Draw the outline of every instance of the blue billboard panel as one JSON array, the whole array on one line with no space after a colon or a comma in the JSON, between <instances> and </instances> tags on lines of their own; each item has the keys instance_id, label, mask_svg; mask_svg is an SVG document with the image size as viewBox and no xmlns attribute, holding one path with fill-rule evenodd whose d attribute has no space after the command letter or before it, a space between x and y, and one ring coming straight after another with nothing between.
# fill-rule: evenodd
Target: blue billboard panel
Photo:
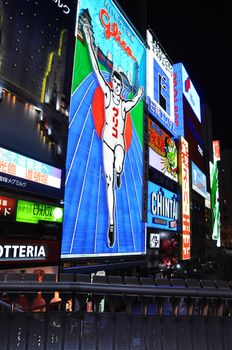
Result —
<instances>
[{"instance_id":1,"label":"blue billboard panel","mask_svg":"<svg viewBox=\"0 0 232 350\"><path fill-rule=\"evenodd\" d=\"M175 123L177 130L177 135L185 136L184 131L184 125L183 118L184 114L183 109L183 95L184 95L192 109L198 121L201 122L201 116L200 99L198 94L185 68L182 63L178 63L173 65L174 75L174 101L175 119Z\"/></svg>"},{"instance_id":2,"label":"blue billboard panel","mask_svg":"<svg viewBox=\"0 0 232 350\"><path fill-rule=\"evenodd\" d=\"M176 129L174 121L174 97L173 74L173 68L167 57L153 37L151 33L147 30L147 41L148 45L147 54L147 103L149 112L173 135L176 135Z\"/></svg>"},{"instance_id":3,"label":"blue billboard panel","mask_svg":"<svg viewBox=\"0 0 232 350\"><path fill-rule=\"evenodd\" d=\"M179 213L178 208L177 194L174 193L166 189L151 182L149 182L148 185L148 227L152 227L161 229L166 230L177 231L178 221L178 217Z\"/></svg>"},{"instance_id":4,"label":"blue billboard panel","mask_svg":"<svg viewBox=\"0 0 232 350\"><path fill-rule=\"evenodd\" d=\"M143 174L143 102L145 82L145 70L146 54L144 46L130 25L112 1L100 1L80 0L78 6L76 33L76 43L72 87L72 93L69 120L69 133L66 166L65 201L61 258L68 258L140 254L145 253L145 224L142 220Z\"/></svg>"},{"instance_id":5,"label":"blue billboard panel","mask_svg":"<svg viewBox=\"0 0 232 350\"><path fill-rule=\"evenodd\" d=\"M194 162L192 162L192 188L206 199L207 199L207 190L206 177L204 173L198 168Z\"/></svg>"}]
</instances>

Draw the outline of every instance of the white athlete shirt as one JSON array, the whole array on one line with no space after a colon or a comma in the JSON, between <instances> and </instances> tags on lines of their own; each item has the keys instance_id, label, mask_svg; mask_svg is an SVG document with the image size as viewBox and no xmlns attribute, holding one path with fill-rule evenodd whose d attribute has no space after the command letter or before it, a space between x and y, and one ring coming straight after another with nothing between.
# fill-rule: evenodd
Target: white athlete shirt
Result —
<instances>
[{"instance_id":1,"label":"white athlete shirt","mask_svg":"<svg viewBox=\"0 0 232 350\"><path fill-rule=\"evenodd\" d=\"M108 106L105 106L105 123L102 135L102 139L114 152L114 150L117 145L121 145L124 150L125 147L124 135L125 123L125 113L122 106L123 104L123 100L121 97L118 104L116 104L113 98L112 90L110 90L110 95L109 102Z\"/></svg>"}]
</instances>

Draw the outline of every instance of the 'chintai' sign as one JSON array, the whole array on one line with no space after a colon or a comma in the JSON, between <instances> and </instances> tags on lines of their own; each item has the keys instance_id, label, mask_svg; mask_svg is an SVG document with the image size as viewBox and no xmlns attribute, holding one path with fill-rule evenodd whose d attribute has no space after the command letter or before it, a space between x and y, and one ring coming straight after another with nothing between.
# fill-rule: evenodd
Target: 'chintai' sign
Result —
<instances>
[{"instance_id":1,"label":"'chintai' sign","mask_svg":"<svg viewBox=\"0 0 232 350\"><path fill-rule=\"evenodd\" d=\"M178 203L176 194L166 189L151 182L149 182L148 187L148 227L154 227L168 230L177 231L178 221Z\"/></svg>"}]
</instances>

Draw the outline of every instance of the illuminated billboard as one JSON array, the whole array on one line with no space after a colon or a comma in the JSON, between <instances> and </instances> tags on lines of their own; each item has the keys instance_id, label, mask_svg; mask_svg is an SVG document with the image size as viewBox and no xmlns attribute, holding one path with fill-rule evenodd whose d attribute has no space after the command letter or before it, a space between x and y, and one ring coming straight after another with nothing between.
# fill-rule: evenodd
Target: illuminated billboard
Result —
<instances>
[{"instance_id":1,"label":"illuminated billboard","mask_svg":"<svg viewBox=\"0 0 232 350\"><path fill-rule=\"evenodd\" d=\"M183 102L184 114L184 124L185 136L184 136L187 141L189 145L189 154L190 158L203 172L205 171L204 150L202 134L202 128L201 124L197 118L196 117L191 107L186 99L184 98Z\"/></svg>"},{"instance_id":2,"label":"illuminated billboard","mask_svg":"<svg viewBox=\"0 0 232 350\"><path fill-rule=\"evenodd\" d=\"M142 220L143 168L143 102L145 82L145 70L146 56L145 47L136 34L134 30L112 1L101 1L80 0L78 6L76 33L76 42L69 123L69 133L66 166L65 201L61 258L71 258L93 256L140 254L145 252L145 224Z\"/></svg>"},{"instance_id":3,"label":"illuminated billboard","mask_svg":"<svg viewBox=\"0 0 232 350\"><path fill-rule=\"evenodd\" d=\"M149 113L150 112L172 135L176 136L176 128L174 120L174 96L173 73L173 69L172 65L166 55L162 50L158 43L152 35L150 31L147 31L147 42L148 46L147 51L147 97L146 96Z\"/></svg>"},{"instance_id":4,"label":"illuminated billboard","mask_svg":"<svg viewBox=\"0 0 232 350\"><path fill-rule=\"evenodd\" d=\"M178 205L177 194L174 193L168 190L149 181L148 186L148 227L152 227L161 229L166 230L177 231L178 223Z\"/></svg>"},{"instance_id":5,"label":"illuminated billboard","mask_svg":"<svg viewBox=\"0 0 232 350\"><path fill-rule=\"evenodd\" d=\"M170 178L178 182L178 158L176 142L174 138L172 138L161 128L150 118L148 117L148 128L149 160L149 165L156 169Z\"/></svg>"},{"instance_id":6,"label":"illuminated billboard","mask_svg":"<svg viewBox=\"0 0 232 350\"><path fill-rule=\"evenodd\" d=\"M0 196L0 220L13 220L15 219L16 209L16 200L15 198L11 198L4 196Z\"/></svg>"},{"instance_id":7,"label":"illuminated billboard","mask_svg":"<svg viewBox=\"0 0 232 350\"><path fill-rule=\"evenodd\" d=\"M174 84L179 93L181 91L186 98L188 102L193 110L200 123L201 121L201 116L200 99L198 94L186 70L183 64L182 63L178 63L173 65L174 73L175 79L174 77L175 84ZM178 96L180 100L179 103L181 100L182 96ZM175 90L175 96L176 94L177 90L176 92Z\"/></svg>"},{"instance_id":8,"label":"illuminated billboard","mask_svg":"<svg viewBox=\"0 0 232 350\"><path fill-rule=\"evenodd\" d=\"M200 99L182 63L178 63L173 65L174 75L174 103L175 119L175 123L177 130L177 134L185 138L189 145L189 149L190 157L201 170L204 170L203 147L203 142L201 132L201 120Z\"/></svg>"},{"instance_id":9,"label":"illuminated billboard","mask_svg":"<svg viewBox=\"0 0 232 350\"><path fill-rule=\"evenodd\" d=\"M207 199L207 190L206 177L204 173L192 162L192 188L202 196L206 199Z\"/></svg>"},{"instance_id":10,"label":"illuminated billboard","mask_svg":"<svg viewBox=\"0 0 232 350\"><path fill-rule=\"evenodd\" d=\"M39 221L43 221L56 222L62 223L63 213L63 208L59 207L56 207L49 204L33 202L22 200L18 200L17 202L16 221L19 222L24 222L37 224Z\"/></svg>"},{"instance_id":11,"label":"illuminated billboard","mask_svg":"<svg viewBox=\"0 0 232 350\"><path fill-rule=\"evenodd\" d=\"M217 241L217 246L219 247L221 246L220 237L220 213L219 194L218 173L218 163L220 160L220 148L219 141L213 141L213 154L214 162L209 162L210 168L210 175L211 193L211 197L212 219L212 239Z\"/></svg>"},{"instance_id":12,"label":"illuminated billboard","mask_svg":"<svg viewBox=\"0 0 232 350\"><path fill-rule=\"evenodd\" d=\"M62 169L62 177L64 174L67 138L68 116L71 87L72 66L74 54L76 1L67 1L66 4L52 0L22 1L10 0L6 1L0 0L0 114L1 118L0 139L0 147L31 159L36 159L42 164L48 164L52 167ZM33 190L40 195L63 198L63 192L61 187L52 193L48 193L41 187L34 187ZM9 174L3 178L11 179ZM17 190L22 189L19 184Z\"/></svg>"},{"instance_id":13,"label":"illuminated billboard","mask_svg":"<svg viewBox=\"0 0 232 350\"><path fill-rule=\"evenodd\" d=\"M180 178L179 176L180 181L182 196L182 201L181 199L182 205L182 241L181 254L182 260L186 260L190 259L191 255L190 253L191 249L191 241L190 218L190 195L189 172L189 156L188 143L182 136L180 139Z\"/></svg>"},{"instance_id":14,"label":"illuminated billboard","mask_svg":"<svg viewBox=\"0 0 232 350\"><path fill-rule=\"evenodd\" d=\"M39 192L56 197L59 197L60 193L61 185L61 169L56 168L52 166L24 156L22 155L0 147L0 186L8 187L36 193Z\"/></svg>"}]
</instances>

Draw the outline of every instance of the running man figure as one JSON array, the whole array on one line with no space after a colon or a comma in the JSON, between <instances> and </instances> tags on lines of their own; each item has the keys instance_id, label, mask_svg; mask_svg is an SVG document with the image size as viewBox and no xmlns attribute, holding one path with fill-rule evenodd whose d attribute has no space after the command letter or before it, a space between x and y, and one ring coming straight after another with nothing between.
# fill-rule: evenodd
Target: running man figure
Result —
<instances>
[{"instance_id":1,"label":"running man figure","mask_svg":"<svg viewBox=\"0 0 232 350\"><path fill-rule=\"evenodd\" d=\"M108 85L100 70L94 48L92 34L90 28L87 24L83 24L83 29L89 51L92 66L100 86L104 95L104 100L105 116L104 125L102 133L103 155L103 163L106 182L107 201L108 209L108 219L109 223L108 230L108 243L109 247L113 247L115 242L115 183L119 189L121 185L121 176L123 171L125 156L125 137L124 133L127 114L139 101L143 93L143 88L139 87L137 94L130 100L123 99L121 95L123 86L122 78L119 72L113 71L111 76L112 88Z\"/></svg>"}]
</instances>

